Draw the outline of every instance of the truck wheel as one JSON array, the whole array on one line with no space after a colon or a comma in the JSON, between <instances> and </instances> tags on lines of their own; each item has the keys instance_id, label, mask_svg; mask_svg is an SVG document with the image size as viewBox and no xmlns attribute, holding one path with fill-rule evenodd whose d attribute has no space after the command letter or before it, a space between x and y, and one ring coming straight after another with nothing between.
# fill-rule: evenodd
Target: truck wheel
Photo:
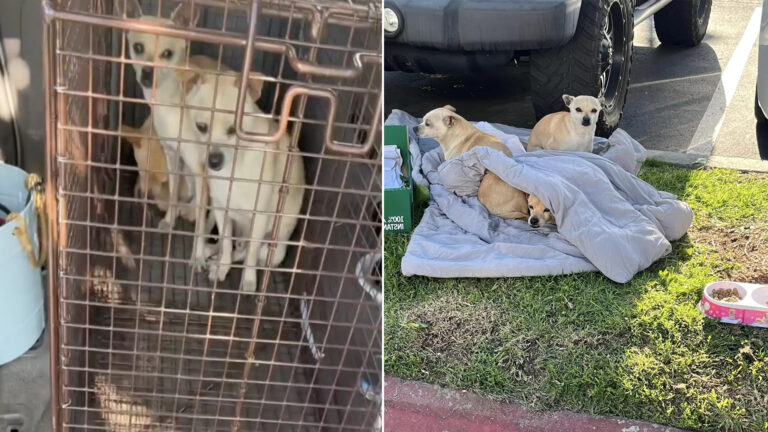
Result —
<instances>
[{"instance_id":1,"label":"truck wheel","mask_svg":"<svg viewBox=\"0 0 768 432\"><path fill-rule=\"evenodd\" d=\"M584 0L581 5L578 24L573 38L562 47L531 52L531 66L532 100L537 120L550 113L564 110L562 94L602 96L606 100L598 121L596 134L607 138L617 127L621 117L628 89L633 41L633 0Z\"/></svg>"},{"instance_id":2,"label":"truck wheel","mask_svg":"<svg viewBox=\"0 0 768 432\"><path fill-rule=\"evenodd\" d=\"M701 42L706 33L712 5L712 0L672 0L669 4L654 14L655 29L657 36L662 44L669 45L696 46Z\"/></svg>"}]
</instances>

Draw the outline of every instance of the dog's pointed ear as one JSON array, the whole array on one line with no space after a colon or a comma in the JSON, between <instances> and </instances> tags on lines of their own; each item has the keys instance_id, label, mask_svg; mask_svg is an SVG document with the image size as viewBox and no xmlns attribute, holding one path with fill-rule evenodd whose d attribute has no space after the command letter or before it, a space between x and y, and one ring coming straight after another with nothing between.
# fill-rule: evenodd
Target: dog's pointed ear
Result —
<instances>
[{"instance_id":1,"label":"dog's pointed ear","mask_svg":"<svg viewBox=\"0 0 768 432\"><path fill-rule=\"evenodd\" d=\"M567 94L563 94L562 98L566 106L570 108L571 103L573 102L574 98L573 96Z\"/></svg>"},{"instance_id":2,"label":"dog's pointed ear","mask_svg":"<svg viewBox=\"0 0 768 432\"><path fill-rule=\"evenodd\" d=\"M449 127L449 128L454 126L456 122L456 117L452 115L448 115L443 117L443 121L446 126Z\"/></svg>"},{"instance_id":3,"label":"dog's pointed ear","mask_svg":"<svg viewBox=\"0 0 768 432\"><path fill-rule=\"evenodd\" d=\"M248 76L247 90L255 103L260 99L262 92L264 84L263 75L259 73L251 72ZM235 80L235 84L238 89L240 88L243 79L242 74L238 74Z\"/></svg>"},{"instance_id":4,"label":"dog's pointed ear","mask_svg":"<svg viewBox=\"0 0 768 432\"><path fill-rule=\"evenodd\" d=\"M450 105L445 105L443 108L447 110L452 112L456 112L456 108Z\"/></svg>"},{"instance_id":5,"label":"dog's pointed ear","mask_svg":"<svg viewBox=\"0 0 768 432\"><path fill-rule=\"evenodd\" d=\"M118 16L129 18L139 18L143 16L143 12L140 5L137 0L116 0L114 4Z\"/></svg>"},{"instance_id":6,"label":"dog's pointed ear","mask_svg":"<svg viewBox=\"0 0 768 432\"><path fill-rule=\"evenodd\" d=\"M193 5L188 5L184 2L181 2L171 14L171 20L177 25L181 27L195 27L200 16L200 12L199 8L193 9Z\"/></svg>"},{"instance_id":7,"label":"dog's pointed ear","mask_svg":"<svg viewBox=\"0 0 768 432\"><path fill-rule=\"evenodd\" d=\"M142 148L142 138L134 136L123 136L123 138L133 146L137 148ZM122 125L120 131L122 134L139 135L143 133L136 129L126 125Z\"/></svg>"},{"instance_id":8,"label":"dog's pointed ear","mask_svg":"<svg viewBox=\"0 0 768 432\"><path fill-rule=\"evenodd\" d=\"M606 105L606 101L604 97L605 96L599 96L598 99L598 101L600 105L601 109L604 109Z\"/></svg>"},{"instance_id":9,"label":"dog's pointed ear","mask_svg":"<svg viewBox=\"0 0 768 432\"><path fill-rule=\"evenodd\" d=\"M177 75L182 86L183 94L186 95L190 93L194 86L202 84L203 80L203 75L199 71L191 70L177 70Z\"/></svg>"}]
</instances>

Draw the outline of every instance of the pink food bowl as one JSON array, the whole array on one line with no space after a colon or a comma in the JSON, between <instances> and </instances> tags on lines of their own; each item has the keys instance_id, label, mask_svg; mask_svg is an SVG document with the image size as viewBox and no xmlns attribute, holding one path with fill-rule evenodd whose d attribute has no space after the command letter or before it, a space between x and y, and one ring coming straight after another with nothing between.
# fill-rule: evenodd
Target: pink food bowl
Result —
<instances>
[{"instance_id":1,"label":"pink food bowl","mask_svg":"<svg viewBox=\"0 0 768 432\"><path fill-rule=\"evenodd\" d=\"M742 324L768 328L768 286L764 285L743 283L739 282L720 281L708 284L704 289L702 298L699 304L699 310L708 317L722 322L734 324ZM734 294L738 296L738 301L734 301ZM728 302L722 297L730 297Z\"/></svg>"}]
</instances>

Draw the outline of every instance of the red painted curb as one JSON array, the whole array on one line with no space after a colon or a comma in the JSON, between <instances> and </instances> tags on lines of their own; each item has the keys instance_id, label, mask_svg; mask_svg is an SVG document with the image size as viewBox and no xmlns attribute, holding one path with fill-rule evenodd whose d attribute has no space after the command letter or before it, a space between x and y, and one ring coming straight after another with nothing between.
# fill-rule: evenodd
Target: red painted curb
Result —
<instances>
[{"instance_id":1,"label":"red painted curb","mask_svg":"<svg viewBox=\"0 0 768 432\"><path fill-rule=\"evenodd\" d=\"M471 393L444 389L423 383L407 381L392 377L385 377L385 407L384 432L542 432L559 431L580 432L584 431L597 432L682 432L678 429L643 422L605 417L596 417L568 412L538 413L526 409L519 405L498 403Z\"/></svg>"}]
</instances>

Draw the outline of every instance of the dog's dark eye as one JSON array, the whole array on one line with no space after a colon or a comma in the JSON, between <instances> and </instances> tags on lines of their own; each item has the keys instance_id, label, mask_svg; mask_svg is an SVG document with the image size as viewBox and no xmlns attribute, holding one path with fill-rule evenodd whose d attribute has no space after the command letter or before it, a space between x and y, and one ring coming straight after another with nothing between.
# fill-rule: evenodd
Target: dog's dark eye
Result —
<instances>
[{"instance_id":1,"label":"dog's dark eye","mask_svg":"<svg viewBox=\"0 0 768 432\"><path fill-rule=\"evenodd\" d=\"M575 110L577 111L575 112L582 112L582 109L577 107Z\"/></svg>"},{"instance_id":2,"label":"dog's dark eye","mask_svg":"<svg viewBox=\"0 0 768 432\"><path fill-rule=\"evenodd\" d=\"M551 211L547 208L545 208L544 211L545 213L549 213Z\"/></svg>"},{"instance_id":3,"label":"dog's dark eye","mask_svg":"<svg viewBox=\"0 0 768 432\"><path fill-rule=\"evenodd\" d=\"M425 122L425 126L428 127L430 126L429 122Z\"/></svg>"},{"instance_id":4,"label":"dog's dark eye","mask_svg":"<svg viewBox=\"0 0 768 432\"><path fill-rule=\"evenodd\" d=\"M533 210L533 206L531 205L530 205L527 207L531 210Z\"/></svg>"},{"instance_id":5,"label":"dog's dark eye","mask_svg":"<svg viewBox=\"0 0 768 432\"><path fill-rule=\"evenodd\" d=\"M597 113L597 110L598 109L594 108L590 111L593 113Z\"/></svg>"},{"instance_id":6,"label":"dog's dark eye","mask_svg":"<svg viewBox=\"0 0 768 432\"><path fill-rule=\"evenodd\" d=\"M144 45L141 43L134 43L133 47L134 53L138 55L143 54L144 50Z\"/></svg>"},{"instance_id":7,"label":"dog's dark eye","mask_svg":"<svg viewBox=\"0 0 768 432\"><path fill-rule=\"evenodd\" d=\"M199 132L204 134L208 132L208 124L200 122L197 122L196 124L196 128L197 128Z\"/></svg>"},{"instance_id":8,"label":"dog's dark eye","mask_svg":"<svg viewBox=\"0 0 768 432\"><path fill-rule=\"evenodd\" d=\"M234 136L236 132L235 126L234 125L230 125L226 132L229 137Z\"/></svg>"},{"instance_id":9,"label":"dog's dark eye","mask_svg":"<svg viewBox=\"0 0 768 432\"><path fill-rule=\"evenodd\" d=\"M161 58L165 59L169 59L173 56L173 52L169 49L165 49L161 54Z\"/></svg>"}]
</instances>

